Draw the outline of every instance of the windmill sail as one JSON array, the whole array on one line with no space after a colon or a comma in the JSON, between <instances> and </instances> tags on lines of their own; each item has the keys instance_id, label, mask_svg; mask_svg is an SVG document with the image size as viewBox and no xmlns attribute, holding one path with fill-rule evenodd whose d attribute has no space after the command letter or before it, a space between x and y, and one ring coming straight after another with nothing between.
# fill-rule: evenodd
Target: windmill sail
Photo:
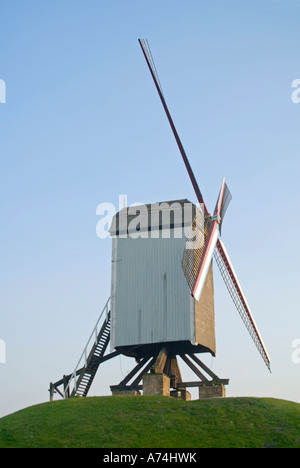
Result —
<instances>
[{"instance_id":1,"label":"windmill sail","mask_svg":"<svg viewBox=\"0 0 300 468\"><path fill-rule=\"evenodd\" d=\"M154 80L156 85L157 85L162 96L163 96L163 91L155 65L150 48L150 46L147 39L139 39L139 42L141 46L143 51L149 67Z\"/></svg>"},{"instance_id":2,"label":"windmill sail","mask_svg":"<svg viewBox=\"0 0 300 468\"><path fill-rule=\"evenodd\" d=\"M209 267L211 263L213 252L218 238L217 223L211 220L211 216L206 216L204 219L204 226L198 224L196 215L193 225L194 237L193 243L190 242L191 234L187 239L182 260L182 268L192 294L199 302Z\"/></svg>"},{"instance_id":3,"label":"windmill sail","mask_svg":"<svg viewBox=\"0 0 300 468\"><path fill-rule=\"evenodd\" d=\"M199 263L198 268L196 263L195 266L198 269L194 271L196 271L195 281L193 287L192 294L198 302L199 301L203 288L209 268L211 263L213 254L218 238L217 222L208 218L206 223L203 248L199 250L198 258Z\"/></svg>"},{"instance_id":4,"label":"windmill sail","mask_svg":"<svg viewBox=\"0 0 300 468\"><path fill-rule=\"evenodd\" d=\"M181 154L183 160L191 181L199 203L204 205L204 211L206 215L208 212L204 200L193 172L180 139L175 126L167 105L163 94L161 85L159 81L157 72L155 67L150 48L148 41L139 38L139 42L150 71L152 77L160 98L169 122L174 136Z\"/></svg>"},{"instance_id":5,"label":"windmill sail","mask_svg":"<svg viewBox=\"0 0 300 468\"><path fill-rule=\"evenodd\" d=\"M221 233L222 225L225 214L229 204L232 198L232 196L225 181L225 179L223 179L223 181L222 185L218 199L215 210L214 215L216 215L220 216L219 228L221 236Z\"/></svg>"},{"instance_id":6,"label":"windmill sail","mask_svg":"<svg viewBox=\"0 0 300 468\"><path fill-rule=\"evenodd\" d=\"M250 335L268 368L270 371L270 359L267 352L251 312L248 304L230 260L224 245L220 239L218 239L217 246L215 250L215 259L220 271L227 288L234 303Z\"/></svg>"},{"instance_id":7,"label":"windmill sail","mask_svg":"<svg viewBox=\"0 0 300 468\"><path fill-rule=\"evenodd\" d=\"M207 215L205 218L203 235L199 228L198 223L194 221L195 239L194 249L191 248L189 239L187 242L183 257L182 264L183 270L191 290L192 294L198 302L199 301L205 282L208 270L212 260L213 255L219 235L217 227L219 223L219 230L224 215L231 198L230 192L226 184L225 179L223 181L213 216ZM203 240L200 246L200 240Z\"/></svg>"},{"instance_id":8,"label":"windmill sail","mask_svg":"<svg viewBox=\"0 0 300 468\"><path fill-rule=\"evenodd\" d=\"M270 360L257 328L241 287L230 261L224 246L219 237L221 233L222 224L224 216L232 197L224 179L213 216L209 213L178 134L166 103L150 49L148 41L139 39L140 44L160 98L191 181L199 203L202 204L205 218L204 231L199 228L196 222L194 227L195 233L195 245L193 249L187 247L187 243L182 260L182 267L193 296L199 301L208 270L212 261L212 256L214 255L222 276L235 305L254 342L267 366L270 371Z\"/></svg>"}]
</instances>

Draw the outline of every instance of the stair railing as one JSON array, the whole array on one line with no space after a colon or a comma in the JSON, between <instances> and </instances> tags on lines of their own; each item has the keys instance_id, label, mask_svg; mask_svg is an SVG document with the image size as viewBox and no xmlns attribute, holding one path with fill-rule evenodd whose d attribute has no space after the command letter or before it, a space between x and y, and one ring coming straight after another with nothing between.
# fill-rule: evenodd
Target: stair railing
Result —
<instances>
[{"instance_id":1,"label":"stair railing","mask_svg":"<svg viewBox=\"0 0 300 468\"><path fill-rule=\"evenodd\" d=\"M88 349L90 350L94 344L97 344L98 339L98 335L99 323L105 312L105 319L107 322L109 314L109 310L110 298L109 298L106 303L99 317L93 330L83 351L73 373L71 375L67 385L64 390L64 399L68 398L68 395L71 395L74 389L76 389L77 382L77 378L78 370L83 367L87 367ZM91 344L92 341L92 345Z\"/></svg>"}]
</instances>

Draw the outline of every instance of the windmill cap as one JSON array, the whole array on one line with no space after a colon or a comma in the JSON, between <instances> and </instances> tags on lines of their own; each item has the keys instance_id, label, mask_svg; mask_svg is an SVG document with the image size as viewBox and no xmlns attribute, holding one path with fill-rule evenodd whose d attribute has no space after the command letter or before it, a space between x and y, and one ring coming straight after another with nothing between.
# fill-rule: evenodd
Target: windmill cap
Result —
<instances>
[{"instance_id":1,"label":"windmill cap","mask_svg":"<svg viewBox=\"0 0 300 468\"><path fill-rule=\"evenodd\" d=\"M109 232L112 237L118 236L124 234L130 234L136 232L140 232L178 228L191 226L196 212L196 205L187 199L179 199L181 200L176 200L136 205L125 207L113 216L112 223Z\"/></svg>"}]
</instances>

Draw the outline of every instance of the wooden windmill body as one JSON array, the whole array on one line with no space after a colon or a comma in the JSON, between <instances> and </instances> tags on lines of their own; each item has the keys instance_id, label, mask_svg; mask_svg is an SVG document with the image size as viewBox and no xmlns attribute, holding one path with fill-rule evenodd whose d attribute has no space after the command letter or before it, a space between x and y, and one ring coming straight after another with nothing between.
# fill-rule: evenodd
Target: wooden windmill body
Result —
<instances>
[{"instance_id":1,"label":"wooden windmill body","mask_svg":"<svg viewBox=\"0 0 300 468\"><path fill-rule=\"evenodd\" d=\"M192 296L183 272L181 263L187 240L185 233L190 225L184 222L183 209L190 204L195 209L197 208L187 200L178 200L133 208L137 215L128 215L129 208L124 209L114 217L112 231L112 244L111 337L111 350L119 350L124 354L138 358L143 358L163 343L179 351L183 349L195 353L209 352L214 356L216 351L215 338L214 303L212 266L199 302ZM153 205L158 212L161 218L171 219L168 213L172 213L177 220L177 225L171 220L169 225L163 225L161 221L155 225L151 224L151 214ZM126 232L115 228L122 213L128 219ZM135 216L143 226L136 231L136 223L130 228ZM141 221L141 215L145 221Z\"/></svg>"},{"instance_id":2,"label":"wooden windmill body","mask_svg":"<svg viewBox=\"0 0 300 468\"><path fill-rule=\"evenodd\" d=\"M182 268L182 260L187 243L193 242L185 237L192 227L192 219L186 220L183 210L191 206L191 212L195 214L197 207L187 200L175 200L151 205L144 205L131 208L125 208L114 217L111 230L112 239L112 279L111 302L111 351L116 350L125 355L133 357L139 362L149 360L152 370L152 377L145 377L159 382L158 389L162 388L160 380L167 376L172 383L166 386L165 392L170 392L170 385L175 391L179 382L184 389L177 359L178 355L189 365L189 357L199 353L209 353L215 356L216 352L213 277L212 262L199 302L192 296ZM136 388L122 384L112 387L114 393L142 390L140 383ZM170 221L164 225L163 219ZM153 218L157 219L156 223L151 222ZM195 365L191 363L192 369L195 370Z\"/></svg>"}]
</instances>

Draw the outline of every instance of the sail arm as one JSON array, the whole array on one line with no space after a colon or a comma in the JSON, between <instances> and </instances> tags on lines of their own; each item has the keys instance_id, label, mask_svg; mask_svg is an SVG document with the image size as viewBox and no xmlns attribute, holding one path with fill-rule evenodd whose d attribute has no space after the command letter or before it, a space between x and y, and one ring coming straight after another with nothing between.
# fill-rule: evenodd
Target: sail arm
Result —
<instances>
[{"instance_id":1,"label":"sail arm","mask_svg":"<svg viewBox=\"0 0 300 468\"><path fill-rule=\"evenodd\" d=\"M217 223L218 222L214 221L208 224L210 224L209 232L205 241L205 245L201 261L198 270L192 294L198 302L199 301L205 282L206 278L212 259L218 237Z\"/></svg>"},{"instance_id":2,"label":"sail arm","mask_svg":"<svg viewBox=\"0 0 300 468\"><path fill-rule=\"evenodd\" d=\"M219 226L220 234L221 236L222 225L225 214L229 204L232 198L232 196L224 178L223 181L219 196L217 202L214 212L214 216L218 216L219 218Z\"/></svg>"},{"instance_id":3,"label":"sail arm","mask_svg":"<svg viewBox=\"0 0 300 468\"><path fill-rule=\"evenodd\" d=\"M164 109L171 128L184 163L195 192L199 204L203 204L205 214L209 214L206 206L201 192L187 156L184 149L171 115L165 99L163 94L162 87L159 80L158 75L152 55L148 41L144 39L139 39L139 43L143 52L146 61L152 77Z\"/></svg>"},{"instance_id":4,"label":"sail arm","mask_svg":"<svg viewBox=\"0 0 300 468\"><path fill-rule=\"evenodd\" d=\"M234 303L248 331L267 367L271 372L270 363L270 359L259 332L241 287L226 250L225 247L220 238L219 237L214 253L215 259L227 288Z\"/></svg>"}]
</instances>

